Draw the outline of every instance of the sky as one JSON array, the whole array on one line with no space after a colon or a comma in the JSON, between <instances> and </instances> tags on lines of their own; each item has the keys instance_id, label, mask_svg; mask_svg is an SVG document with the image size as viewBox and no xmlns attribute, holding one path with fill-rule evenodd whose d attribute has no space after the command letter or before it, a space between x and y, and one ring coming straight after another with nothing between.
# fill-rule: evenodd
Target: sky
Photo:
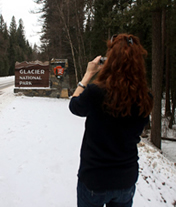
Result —
<instances>
[{"instance_id":1,"label":"sky","mask_svg":"<svg viewBox=\"0 0 176 207\"><path fill-rule=\"evenodd\" d=\"M7 24L8 28L9 28L12 18L12 16L15 16L16 22L18 26L19 19L21 19L23 20L25 33L26 38L32 46L35 42L38 45L40 45L40 34L38 34L41 30L41 25L38 20L39 20L39 14L32 14L31 11L36 11L38 8L38 6L35 2L34 4L34 0L0 0L0 12L3 16L4 20Z\"/></svg>"}]
</instances>

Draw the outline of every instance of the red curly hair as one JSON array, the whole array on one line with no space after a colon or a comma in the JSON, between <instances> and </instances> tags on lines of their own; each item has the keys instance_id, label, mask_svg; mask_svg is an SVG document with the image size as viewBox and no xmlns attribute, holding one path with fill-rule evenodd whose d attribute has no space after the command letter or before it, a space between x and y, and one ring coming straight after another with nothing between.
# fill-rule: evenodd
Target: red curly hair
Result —
<instances>
[{"instance_id":1,"label":"red curly hair","mask_svg":"<svg viewBox=\"0 0 176 207\"><path fill-rule=\"evenodd\" d=\"M115 117L119 115L124 116L131 115L131 108L133 104L137 104L139 108L139 115L148 116L152 110L153 104L153 100L149 93L149 89L147 85L145 64L144 57L147 56L147 52L142 46L139 41L138 37L132 35L124 34L120 34L107 42L107 59L104 64L103 68L102 68L94 81L99 87L103 88L107 91L105 99L103 104L106 109L109 113Z\"/></svg>"}]
</instances>

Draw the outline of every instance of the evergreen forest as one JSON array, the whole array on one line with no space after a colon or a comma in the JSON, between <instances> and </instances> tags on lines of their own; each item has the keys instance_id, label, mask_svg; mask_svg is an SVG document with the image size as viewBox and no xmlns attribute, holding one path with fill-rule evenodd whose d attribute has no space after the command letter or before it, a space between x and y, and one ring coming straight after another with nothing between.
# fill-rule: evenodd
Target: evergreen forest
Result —
<instances>
[{"instance_id":1,"label":"evergreen forest","mask_svg":"<svg viewBox=\"0 0 176 207\"><path fill-rule=\"evenodd\" d=\"M18 28L13 17L10 27L8 32L6 25L3 20L2 15L0 22L0 75L10 75L14 73L14 65L15 61L32 60L37 58L43 61L50 60L53 58L59 58L68 59L69 66L70 82L71 89L75 87L77 82L82 78L86 68L87 62L91 60L98 55L106 55L106 44L113 34L126 33L132 34L138 36L144 48L148 51L148 55L146 61L147 78L154 95L154 108L152 114L152 127L151 134L152 142L159 148L161 148L161 118L166 117L169 121L168 127L171 128L175 122L176 92L176 13L176 0L33 0L41 8L33 12L40 13L40 21L42 24L40 54L37 53L35 48L31 48L27 40L25 40L22 20L20 20ZM162 106L160 101L164 98L165 102L165 111L163 115L161 112Z\"/></svg>"},{"instance_id":2,"label":"evergreen forest","mask_svg":"<svg viewBox=\"0 0 176 207\"><path fill-rule=\"evenodd\" d=\"M35 59L38 58L37 45L33 45L35 46L33 47L30 45L28 40L26 40L24 26L23 21L24 20L20 19L17 26L16 20L14 16L12 16L11 22L9 28L7 28L7 24L5 22L2 15L0 15L0 76L5 76L14 75L15 71L15 63L17 62L37 60Z\"/></svg>"}]
</instances>

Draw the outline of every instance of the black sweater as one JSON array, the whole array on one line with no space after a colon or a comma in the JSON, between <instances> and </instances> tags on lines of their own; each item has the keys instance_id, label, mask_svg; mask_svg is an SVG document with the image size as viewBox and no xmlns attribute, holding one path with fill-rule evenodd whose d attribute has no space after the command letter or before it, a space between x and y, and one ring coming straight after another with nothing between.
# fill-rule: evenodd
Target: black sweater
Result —
<instances>
[{"instance_id":1,"label":"black sweater","mask_svg":"<svg viewBox=\"0 0 176 207\"><path fill-rule=\"evenodd\" d=\"M144 126L148 123L149 117L138 116L139 110L137 106L132 106L131 116L122 117L120 116L116 118L106 113L102 110L102 103L104 98L105 92L97 86L91 83L78 97L72 97L69 107L72 113L78 116L87 117L85 124L85 130L82 144L80 157L81 157L80 165L78 175L79 179L91 190L97 190L101 191L104 190L121 189L131 187L137 181L138 175L138 155L137 144L140 140L140 136L143 130Z\"/></svg>"}]
</instances>

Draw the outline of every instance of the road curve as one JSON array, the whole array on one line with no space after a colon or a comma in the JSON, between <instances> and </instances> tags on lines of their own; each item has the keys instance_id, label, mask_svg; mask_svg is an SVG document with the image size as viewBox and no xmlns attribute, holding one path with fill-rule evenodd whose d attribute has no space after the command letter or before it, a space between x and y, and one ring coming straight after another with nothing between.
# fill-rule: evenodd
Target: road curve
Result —
<instances>
[{"instance_id":1,"label":"road curve","mask_svg":"<svg viewBox=\"0 0 176 207\"><path fill-rule=\"evenodd\" d=\"M14 85L14 80L10 81L8 81L4 83L0 83L0 90L2 90L3 89Z\"/></svg>"}]
</instances>

